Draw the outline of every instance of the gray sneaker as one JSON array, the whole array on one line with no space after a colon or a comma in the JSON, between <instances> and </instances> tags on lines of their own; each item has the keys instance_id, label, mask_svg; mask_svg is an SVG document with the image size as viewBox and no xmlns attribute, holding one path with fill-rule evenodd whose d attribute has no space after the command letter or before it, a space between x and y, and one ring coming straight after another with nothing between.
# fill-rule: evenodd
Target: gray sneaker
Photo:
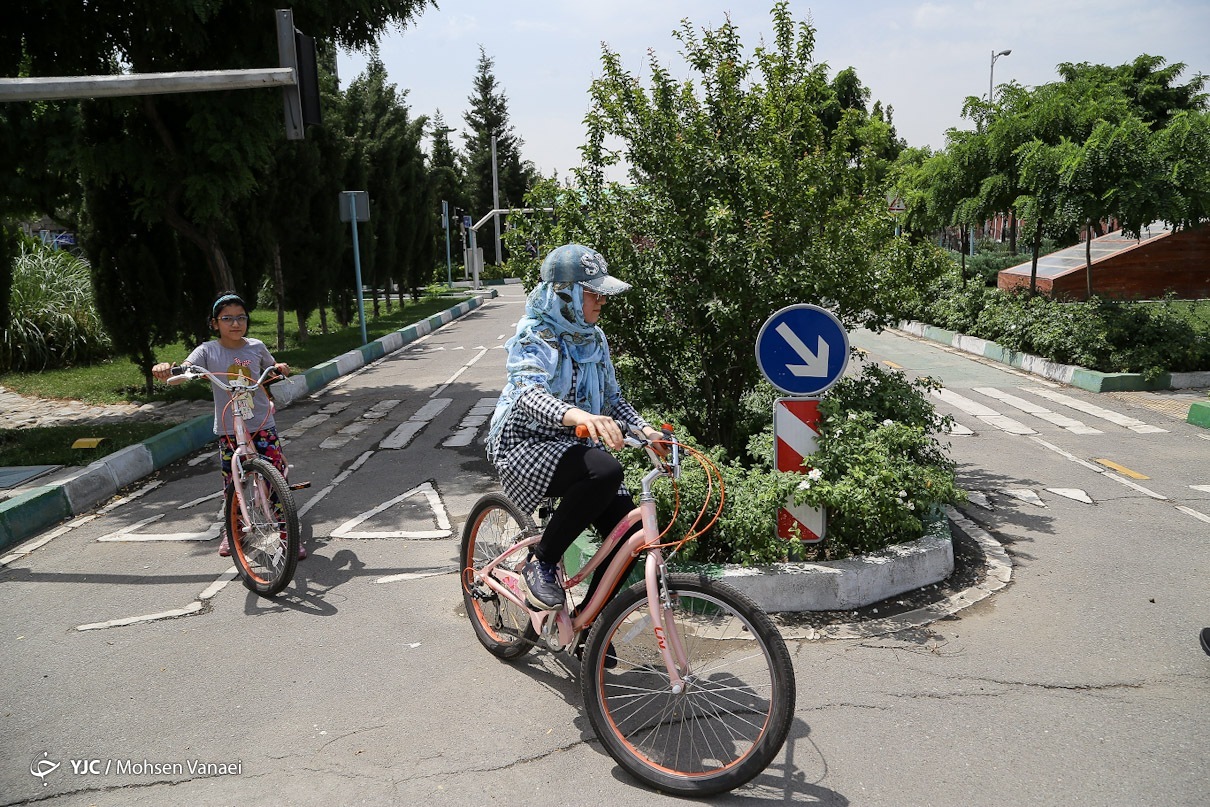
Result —
<instances>
[{"instance_id":1,"label":"gray sneaker","mask_svg":"<svg viewBox=\"0 0 1210 807\"><path fill-rule=\"evenodd\" d=\"M556 565L534 558L522 567L523 578L528 592L527 600L532 607L543 610L557 610L565 605L565 593L558 581Z\"/></svg>"}]
</instances>

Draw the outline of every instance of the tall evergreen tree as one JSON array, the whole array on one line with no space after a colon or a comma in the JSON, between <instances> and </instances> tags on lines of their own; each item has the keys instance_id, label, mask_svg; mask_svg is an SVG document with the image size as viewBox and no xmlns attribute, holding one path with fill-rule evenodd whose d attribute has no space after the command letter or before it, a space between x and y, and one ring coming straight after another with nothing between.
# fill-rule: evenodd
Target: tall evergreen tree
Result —
<instances>
[{"instance_id":1,"label":"tall evergreen tree","mask_svg":"<svg viewBox=\"0 0 1210 807\"><path fill-rule=\"evenodd\" d=\"M496 136L496 160L500 207L519 206L536 173L531 164L522 161L520 151L524 141L515 133L509 119L506 96L493 74L494 61L481 46L473 93L468 99L469 107L463 116L468 129L463 133L466 192L470 212L476 219L493 209L492 136ZM478 244L483 247L485 263L500 264L503 258L495 254L494 228L490 228L490 236L485 232L478 239Z\"/></svg>"}]
</instances>

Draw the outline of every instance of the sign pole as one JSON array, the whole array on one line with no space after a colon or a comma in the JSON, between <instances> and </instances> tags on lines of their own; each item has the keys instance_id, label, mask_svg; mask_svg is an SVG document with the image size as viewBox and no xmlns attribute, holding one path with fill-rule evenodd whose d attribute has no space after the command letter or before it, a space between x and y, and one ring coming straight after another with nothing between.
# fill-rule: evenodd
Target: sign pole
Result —
<instances>
[{"instance_id":1,"label":"sign pole","mask_svg":"<svg viewBox=\"0 0 1210 807\"><path fill-rule=\"evenodd\" d=\"M447 257L447 286L452 287L452 269L448 201L447 200L442 200L442 221L445 232L445 242Z\"/></svg>"},{"instance_id":2,"label":"sign pole","mask_svg":"<svg viewBox=\"0 0 1210 807\"><path fill-rule=\"evenodd\" d=\"M352 232L352 239L354 258L356 292L357 298L361 337L363 346L368 343L365 315L360 262L357 217L355 207L354 192L345 192L345 197L347 201Z\"/></svg>"}]
</instances>

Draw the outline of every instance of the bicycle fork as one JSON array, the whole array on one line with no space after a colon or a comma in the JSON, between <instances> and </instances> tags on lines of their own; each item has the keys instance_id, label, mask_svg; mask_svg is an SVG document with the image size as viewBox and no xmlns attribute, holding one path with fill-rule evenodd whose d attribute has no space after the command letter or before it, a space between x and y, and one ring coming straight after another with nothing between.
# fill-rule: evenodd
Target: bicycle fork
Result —
<instances>
[{"instance_id":1,"label":"bicycle fork","mask_svg":"<svg viewBox=\"0 0 1210 807\"><path fill-rule=\"evenodd\" d=\"M687 654L676 624L671 594L667 585L667 570L659 549L652 549L646 554L645 579L648 600L653 626L659 649L668 673L672 693L680 695L692 680L692 672L689 668Z\"/></svg>"}]
</instances>

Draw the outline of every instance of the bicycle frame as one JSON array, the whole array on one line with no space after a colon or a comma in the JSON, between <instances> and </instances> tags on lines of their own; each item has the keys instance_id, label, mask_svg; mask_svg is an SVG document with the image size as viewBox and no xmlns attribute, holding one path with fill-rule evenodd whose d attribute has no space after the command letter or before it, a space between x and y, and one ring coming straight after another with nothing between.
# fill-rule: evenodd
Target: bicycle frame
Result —
<instances>
[{"instance_id":1,"label":"bicycle frame","mask_svg":"<svg viewBox=\"0 0 1210 807\"><path fill-rule=\"evenodd\" d=\"M175 376L187 380L205 378L213 382L231 396L227 407L236 407L232 417L235 434L235 446L231 462L231 471L234 493L244 525L250 525L253 521L249 510L250 504L245 500L243 489L244 474L242 463L244 457L257 456L256 450L250 443L250 434L237 405L237 397L244 395L250 396L255 390L265 385L267 377L276 370L273 366L266 368L255 382L249 383L245 376L237 376L227 381L203 367L195 365L179 368L183 371ZM257 493L266 506L270 506L267 491L259 484ZM264 515L272 516L267 509ZM270 412L274 405L270 400Z\"/></svg>"},{"instance_id":2,"label":"bicycle frame","mask_svg":"<svg viewBox=\"0 0 1210 807\"><path fill-rule=\"evenodd\" d=\"M554 611L539 611L530 607L521 591L518 571L506 563L506 559L516 556L518 552L538 543L540 536L533 536L517 541L483 568L481 582L528 613L534 630L542 636L550 619L554 619L560 645L570 647L578 634L590 627L612 595L632 559L645 552L644 579L657 643L671 682L673 694L679 694L684 686L684 679L691 675L686 650L671 615L672 603L665 582L666 567L660 543L655 498L651 491L652 483L667 472L656 467L643 478L640 504L615 527L586 565L564 585L569 589L579 584L595 571L633 525L641 521L642 527L627 539L605 569L601 580L591 599L572 617L565 608ZM493 574L501 565L507 573L506 582L499 582Z\"/></svg>"}]
</instances>

